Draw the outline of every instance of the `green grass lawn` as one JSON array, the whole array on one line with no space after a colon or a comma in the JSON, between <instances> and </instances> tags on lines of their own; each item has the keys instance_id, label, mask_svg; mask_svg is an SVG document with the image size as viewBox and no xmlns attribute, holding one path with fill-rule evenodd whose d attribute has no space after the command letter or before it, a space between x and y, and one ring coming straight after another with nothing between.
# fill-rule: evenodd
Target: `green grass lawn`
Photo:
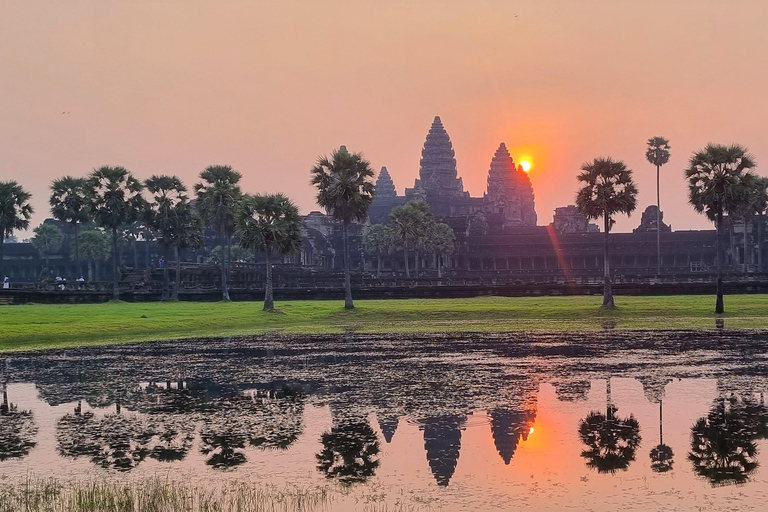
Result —
<instances>
[{"instance_id":1,"label":"green grass lawn","mask_svg":"<svg viewBox=\"0 0 768 512\"><path fill-rule=\"evenodd\" d=\"M482 297L467 299L356 300L356 310L344 311L342 301L295 301L277 302L280 313L264 313L260 302L205 303L195 302L155 303L121 303L66 305L25 305L0 307L0 351L4 351L209 336L223 336L277 332L285 334L315 334L343 332L348 329L369 333L539 330L544 331L585 330L602 329L607 324L619 329L714 329L714 296L616 297L617 309L610 311L600 308L602 296L575 296L571 297ZM725 328L768 328L768 295L726 295Z\"/></svg>"}]
</instances>

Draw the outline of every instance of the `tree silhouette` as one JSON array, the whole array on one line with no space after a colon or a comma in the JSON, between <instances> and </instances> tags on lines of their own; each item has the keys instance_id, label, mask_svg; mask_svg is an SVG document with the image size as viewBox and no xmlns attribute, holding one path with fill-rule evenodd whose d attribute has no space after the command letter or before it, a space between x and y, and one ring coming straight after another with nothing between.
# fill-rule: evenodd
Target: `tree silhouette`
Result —
<instances>
[{"instance_id":1,"label":"tree silhouette","mask_svg":"<svg viewBox=\"0 0 768 512\"><path fill-rule=\"evenodd\" d=\"M374 474L380 463L379 458L380 445L375 433L367 421L345 423L332 427L331 431L323 433L321 437L323 448L316 456L318 471L325 474L326 478L335 479L344 484L351 484L365 481Z\"/></svg>"},{"instance_id":2,"label":"tree silhouette","mask_svg":"<svg viewBox=\"0 0 768 512\"><path fill-rule=\"evenodd\" d=\"M639 422L631 415L627 418L617 418L615 414L617 410L608 400L606 415L595 411L590 412L579 424L578 433L581 440L588 448L580 453L585 460L587 466L601 473L614 473L618 470L626 470L631 462L635 460L636 451L641 441Z\"/></svg>"},{"instance_id":3,"label":"tree silhouette","mask_svg":"<svg viewBox=\"0 0 768 512\"><path fill-rule=\"evenodd\" d=\"M177 176L154 175L145 181L145 187L153 198L146 210L146 221L157 235L157 240L163 251L163 283L162 300L168 300L170 284L169 279L169 250L176 245L176 240L179 235L179 230L183 228L182 222L179 218L179 213L185 211L189 206L189 199L186 194L187 188Z\"/></svg>"},{"instance_id":4,"label":"tree silhouette","mask_svg":"<svg viewBox=\"0 0 768 512\"><path fill-rule=\"evenodd\" d=\"M332 152L330 158L323 156L318 159L316 166L311 169L311 182L318 190L316 197L317 204L325 209L336 220L342 222L343 236L345 282L345 309L354 309L351 288L348 231L350 222L365 220L376 190L372 180L374 173L369 162L363 158L362 153L349 153L345 147L341 145L340 149Z\"/></svg>"},{"instance_id":5,"label":"tree silhouette","mask_svg":"<svg viewBox=\"0 0 768 512\"><path fill-rule=\"evenodd\" d=\"M236 215L236 231L239 238L241 247L254 251L263 252L266 257L266 270L264 311L274 311L272 271L272 256L277 255L283 256L299 252L302 244L301 225L298 209L288 197L282 194L244 196Z\"/></svg>"},{"instance_id":6,"label":"tree silhouette","mask_svg":"<svg viewBox=\"0 0 768 512\"><path fill-rule=\"evenodd\" d=\"M657 195L657 209L656 213L657 217L656 221L657 231L657 275L661 273L661 248L660 244L661 222L660 199L660 167L668 162L670 155L670 151L669 141L662 137L655 136L647 140L647 145L646 158L650 163L656 167Z\"/></svg>"},{"instance_id":7,"label":"tree silhouette","mask_svg":"<svg viewBox=\"0 0 768 512\"><path fill-rule=\"evenodd\" d=\"M58 451L62 456L75 458L80 457L88 457L92 463L102 467L119 471L129 471L138 465L151 453L150 444L153 434L146 421L136 415L110 414L98 419L92 412L82 413L76 410L75 414L67 414L58 421L56 435Z\"/></svg>"},{"instance_id":8,"label":"tree silhouette","mask_svg":"<svg viewBox=\"0 0 768 512\"><path fill-rule=\"evenodd\" d=\"M597 158L592 162L584 163L581 168L583 172L578 175L578 180L584 185L579 190L576 197L577 208L586 216L591 219L603 218L604 223L604 290L603 307L614 308L614 301L611 285L609 246L609 232L615 222L612 217L620 212L629 215L636 207L637 189L632 178L632 171L621 161L615 161L610 158Z\"/></svg>"},{"instance_id":9,"label":"tree silhouette","mask_svg":"<svg viewBox=\"0 0 768 512\"><path fill-rule=\"evenodd\" d=\"M722 256L721 231L724 215L735 213L743 202L745 197L745 177L748 182L751 176L748 171L756 165L745 147L737 145L726 146L717 144L708 144L704 149L694 153L689 160L689 166L685 171L685 176L689 183L689 202L697 212L706 214L707 218L715 223L716 229L717 293L715 313L720 314L724 313L722 279Z\"/></svg>"},{"instance_id":10,"label":"tree silhouette","mask_svg":"<svg viewBox=\"0 0 768 512\"><path fill-rule=\"evenodd\" d=\"M734 397L722 398L716 400L706 417L699 418L691 429L691 447L688 457L696 474L708 480L712 486L746 483L752 474L758 468L757 455L757 447L754 440L757 433L743 404Z\"/></svg>"},{"instance_id":11,"label":"tree silhouette","mask_svg":"<svg viewBox=\"0 0 768 512\"><path fill-rule=\"evenodd\" d=\"M15 181L8 181L6 182L0 182L0 280L5 276L4 269L4 243L6 238L12 236L15 231L27 229L29 226L29 221L34 210L30 204L31 194L25 190Z\"/></svg>"},{"instance_id":12,"label":"tree silhouette","mask_svg":"<svg viewBox=\"0 0 768 512\"><path fill-rule=\"evenodd\" d=\"M83 275L80 258L79 243L79 227L90 220L87 197L87 180L83 178L77 178L70 176L65 176L53 181L51 185L51 195L49 201L52 216L59 221L68 223L72 226L74 238L74 254L79 277Z\"/></svg>"},{"instance_id":13,"label":"tree silhouette","mask_svg":"<svg viewBox=\"0 0 768 512\"><path fill-rule=\"evenodd\" d=\"M145 208L146 203L141 196L142 185L126 168L105 166L93 171L88 177L89 209L97 225L109 231L112 235L113 277L113 299L119 300L119 284L120 274L118 268L118 230L123 226L131 223L140 218Z\"/></svg>"},{"instance_id":14,"label":"tree silhouette","mask_svg":"<svg viewBox=\"0 0 768 512\"><path fill-rule=\"evenodd\" d=\"M47 224L43 223L35 228L33 231L35 235L32 240L32 243L45 258L46 262L46 269L50 272L50 264L49 260L51 255L60 249L64 238L63 234L59 228L52 224Z\"/></svg>"},{"instance_id":15,"label":"tree silhouette","mask_svg":"<svg viewBox=\"0 0 768 512\"><path fill-rule=\"evenodd\" d=\"M231 167L218 165L208 167L200 173L201 182L195 185L198 213L205 223L215 230L223 240L222 245L226 243L227 255L221 259L222 298L226 301L230 300L228 287L227 268L227 263L231 263L231 239L234 233L235 225L235 213L242 195L241 190L238 184L242 175Z\"/></svg>"},{"instance_id":16,"label":"tree silhouette","mask_svg":"<svg viewBox=\"0 0 768 512\"><path fill-rule=\"evenodd\" d=\"M31 411L18 410L18 406L8 402L7 389L3 383L3 397L0 406L0 462L14 458L22 458L29 454L30 450L36 446L35 436L37 435L38 429Z\"/></svg>"}]
</instances>

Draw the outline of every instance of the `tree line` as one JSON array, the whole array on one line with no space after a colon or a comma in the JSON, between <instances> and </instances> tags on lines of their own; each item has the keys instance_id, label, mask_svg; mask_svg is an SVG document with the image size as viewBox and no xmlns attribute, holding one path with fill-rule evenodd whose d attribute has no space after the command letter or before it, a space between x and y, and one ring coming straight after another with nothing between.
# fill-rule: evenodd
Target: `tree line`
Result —
<instances>
[{"instance_id":1,"label":"tree line","mask_svg":"<svg viewBox=\"0 0 768 512\"><path fill-rule=\"evenodd\" d=\"M119 299L117 248L120 231L136 223L159 243L166 257L172 250L177 256L176 284L171 299L179 295L179 250L201 246L204 226L212 228L220 239L222 299L228 301L227 270L232 257L232 243L235 235L241 248L266 254L265 310L273 310L271 258L294 253L301 249L300 219L295 204L283 194L244 194L239 185L241 174L229 166L215 165L202 170L194 187L194 201L182 181L176 176L154 175L142 183L123 167L102 166L83 178L66 176L51 183L50 207L54 219L71 224L75 235L74 257L81 274L80 245L88 262L104 254L110 238L113 258L113 297ZM745 222L768 211L768 179L754 175L755 160L743 146L711 144L693 153L684 172L688 185L688 203L715 223L717 234L717 286L716 313L723 313L721 230L724 216L742 218ZM342 224L345 308L353 308L349 258L349 224L366 220L375 192L371 164L359 153L350 153L343 145L328 156L321 156L310 171L311 183L317 190L316 203ZM396 249L403 250L406 275L410 278L409 253L414 251L417 276L422 254L431 253L439 273L445 257L453 251L454 239L452 228L435 220L426 203L416 201L392 209L389 225L371 225L364 234L364 249L377 256L377 276L381 269L381 255ZM607 157L583 164L578 179L581 184L576 196L577 208L590 219L602 218L604 237L604 307L614 308L609 257L609 234L619 213L629 215L636 209L638 191L630 170L624 162ZM4 275L2 267L4 239L16 231L28 228L32 212L31 195L15 181L0 182L0 275ZM658 272L661 268L660 222L660 168L669 160L669 141L661 136L648 139L646 158L657 169L657 230ZM35 242L45 256L61 241L54 226L41 226L35 230ZM168 265L164 267L163 299L168 299ZM91 222L100 229L78 233L79 227ZM762 227L758 232L758 245L762 245Z\"/></svg>"},{"instance_id":2,"label":"tree line","mask_svg":"<svg viewBox=\"0 0 768 512\"><path fill-rule=\"evenodd\" d=\"M756 167L755 161L746 148L738 144L726 145L710 143L704 148L693 153L684 172L688 185L688 201L695 211L704 215L716 225L716 247L717 285L715 313L724 313L722 277L722 265L723 255L721 237L724 216L743 219L745 227L744 246L746 255L747 243L746 226L753 216L764 216L768 211L768 178L758 176L751 171ZM576 196L576 207L590 219L602 218L604 238L604 290L603 307L614 308L609 257L609 234L618 214L630 215L636 208L638 191L632 176L632 172L623 161L610 158L595 159L582 165L578 179L581 184ZM660 187L659 173L660 167L667 163L670 155L669 141L662 137L653 137L648 140L646 158L657 169L657 272L661 270L661 255L660 234L661 228L659 191ZM762 234L764 222L760 222L758 233L758 247L762 247Z\"/></svg>"}]
</instances>

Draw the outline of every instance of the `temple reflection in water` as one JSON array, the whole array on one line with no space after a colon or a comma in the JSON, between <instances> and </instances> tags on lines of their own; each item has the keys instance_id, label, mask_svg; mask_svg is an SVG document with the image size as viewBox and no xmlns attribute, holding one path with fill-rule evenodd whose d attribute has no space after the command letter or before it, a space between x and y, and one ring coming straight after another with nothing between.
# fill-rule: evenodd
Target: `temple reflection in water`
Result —
<instances>
[{"instance_id":1,"label":"temple reflection in water","mask_svg":"<svg viewBox=\"0 0 768 512\"><path fill-rule=\"evenodd\" d=\"M37 448L40 429L50 429L32 409L56 408L54 453L47 455L52 468L62 461L88 461L93 467L118 472L135 471L149 460L168 465L188 460L217 471L238 471L263 453L275 458L289 452L304 438L313 444L314 458L303 463L324 478L350 486L374 478L388 462L427 467L436 486L450 486L467 452L467 428L483 428L499 464L513 466L520 451L537 435L537 420L554 412L540 409L541 386L546 383L555 401L572 414L564 442L571 443L582 468L593 474L615 474L639 466L659 475L685 471L714 486L751 482L759 463L759 443L768 437L768 412L762 395L768 388L762 357L730 357L719 349L723 343L738 347L741 354L761 354L762 338L721 335L717 343L694 340L694 333L651 335L648 344L663 343L666 351L650 364L645 351L633 351L621 334L602 332L588 342L578 339L542 340L531 334L512 341L491 334L480 339L433 337L405 341L359 336L298 342L229 340L189 344L151 344L117 348L82 349L18 355L7 359L3 372L3 398L0 410L0 471L14 461L24 461ZM707 409L688 425L688 445L669 441L665 429L676 426L679 403L671 405L665 391L671 383L693 378L713 381L714 396ZM415 431L421 438L421 457L414 450L398 456L398 435L412 436ZM13 391L22 383L33 383L38 402L20 407ZM617 400L611 384L630 380L643 392L633 398ZM701 364L679 365L680 357L701 357ZM318 411L328 411L328 423L317 424ZM633 411L648 411L644 425ZM717 366L705 362L712 354L720 358ZM627 356L617 362L616 350ZM307 421L308 410L314 414L311 425Z\"/></svg>"}]
</instances>

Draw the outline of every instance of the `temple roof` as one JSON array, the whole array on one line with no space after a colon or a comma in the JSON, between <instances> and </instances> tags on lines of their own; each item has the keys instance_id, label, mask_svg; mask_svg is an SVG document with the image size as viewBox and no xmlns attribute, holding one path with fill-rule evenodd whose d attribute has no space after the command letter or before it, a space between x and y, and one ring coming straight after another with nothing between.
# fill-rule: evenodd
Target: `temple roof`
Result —
<instances>
[{"instance_id":1,"label":"temple roof","mask_svg":"<svg viewBox=\"0 0 768 512\"><path fill-rule=\"evenodd\" d=\"M391 177L388 172L387 168L383 166L380 171L375 186L375 192L377 197L396 197L397 195L395 186Z\"/></svg>"}]
</instances>

